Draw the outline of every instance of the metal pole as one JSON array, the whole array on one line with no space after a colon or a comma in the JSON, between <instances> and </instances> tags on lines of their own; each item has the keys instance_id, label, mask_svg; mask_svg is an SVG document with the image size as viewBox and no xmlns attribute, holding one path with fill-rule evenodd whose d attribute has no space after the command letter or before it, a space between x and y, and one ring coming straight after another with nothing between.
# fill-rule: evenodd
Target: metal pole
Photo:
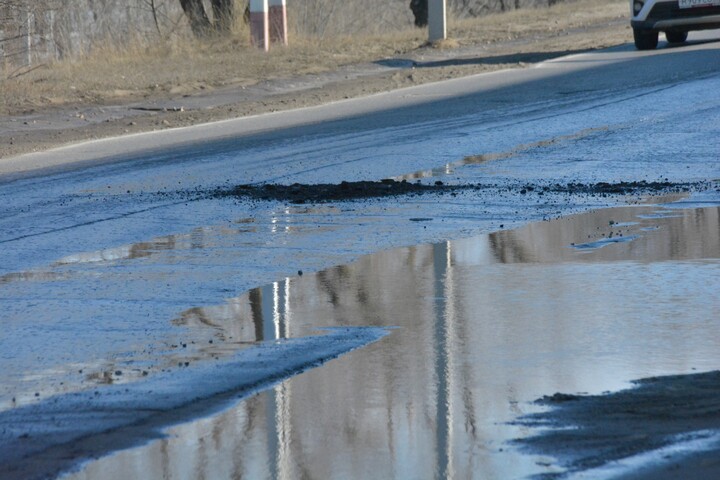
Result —
<instances>
[{"instance_id":1,"label":"metal pole","mask_svg":"<svg viewBox=\"0 0 720 480\"><path fill-rule=\"evenodd\" d=\"M268 0L250 0L250 20L251 42L254 45L266 51L269 51L269 29Z\"/></svg>"},{"instance_id":2,"label":"metal pole","mask_svg":"<svg viewBox=\"0 0 720 480\"><path fill-rule=\"evenodd\" d=\"M50 9L47 14L49 26L49 39L47 43L47 53L53 60L57 61L58 59L57 48L55 38L55 9Z\"/></svg>"},{"instance_id":3,"label":"metal pole","mask_svg":"<svg viewBox=\"0 0 720 480\"><path fill-rule=\"evenodd\" d=\"M429 37L430 42L446 39L447 37L446 0L428 0L428 15Z\"/></svg>"},{"instance_id":4,"label":"metal pole","mask_svg":"<svg viewBox=\"0 0 720 480\"><path fill-rule=\"evenodd\" d=\"M31 28L31 24L32 14L30 11L29 7L26 8L27 16L26 29L27 27L26 36L27 66L32 66L32 45Z\"/></svg>"}]
</instances>

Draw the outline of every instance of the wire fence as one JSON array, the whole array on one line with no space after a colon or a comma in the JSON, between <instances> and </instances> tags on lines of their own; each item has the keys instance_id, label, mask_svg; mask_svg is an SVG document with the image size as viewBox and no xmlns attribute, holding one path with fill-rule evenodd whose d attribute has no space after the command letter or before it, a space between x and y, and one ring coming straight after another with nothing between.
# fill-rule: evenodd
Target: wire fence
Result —
<instances>
[{"instance_id":1,"label":"wire fence","mask_svg":"<svg viewBox=\"0 0 720 480\"><path fill-rule=\"evenodd\" d=\"M191 32L179 0L0 0L0 73L7 77L46 62L76 58L88 53L97 45L112 45L119 49L133 42L148 45L180 37L191 37ZM408 0L288 0L288 14L291 31L297 35L319 38L365 34L381 34L412 25L413 19ZM447 0L450 14L456 17L478 16L493 12L555 3L560 0ZM245 11L247 0L236 0L236 12ZM207 12L213 12L208 3Z\"/></svg>"},{"instance_id":2,"label":"wire fence","mask_svg":"<svg viewBox=\"0 0 720 480\"><path fill-rule=\"evenodd\" d=\"M6 0L0 0L0 68L7 71L31 67L42 62L72 59L87 53L97 44L112 44L120 47L132 41L154 42L186 28L181 8L169 0Z\"/></svg>"}]
</instances>

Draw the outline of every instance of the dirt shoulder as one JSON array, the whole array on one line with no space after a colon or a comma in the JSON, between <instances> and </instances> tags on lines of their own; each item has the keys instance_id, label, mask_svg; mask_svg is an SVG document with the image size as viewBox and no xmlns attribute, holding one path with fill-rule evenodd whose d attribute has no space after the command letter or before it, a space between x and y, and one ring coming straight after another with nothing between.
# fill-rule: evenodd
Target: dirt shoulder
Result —
<instances>
[{"instance_id":1,"label":"dirt shoulder","mask_svg":"<svg viewBox=\"0 0 720 480\"><path fill-rule=\"evenodd\" d=\"M423 45L424 31L419 30L393 37L371 39L372 49L342 42L329 46L305 44L268 55L252 52L240 53L244 77L231 78L242 67L230 64L220 46L206 55L194 55L172 81L164 77L172 68L168 65L156 65L154 72L144 72L141 81L129 86L122 82L131 75L120 75L112 69L133 68L118 60L117 65L97 67L97 59L72 66L62 65L38 69L3 85L4 115L0 115L0 159L86 140L178 127L252 115L318 105L414 85L509 68L524 68L552 58L628 43L631 37L624 0L591 1L579 0L550 8L523 10L454 23L449 27L452 39L436 45ZM209 72L203 62L214 55L219 63L228 64L227 69ZM81 82L83 67L88 74L86 84Z\"/></svg>"},{"instance_id":2,"label":"dirt shoulder","mask_svg":"<svg viewBox=\"0 0 720 480\"><path fill-rule=\"evenodd\" d=\"M521 422L528 425L550 427L546 433L518 442L534 451L557 457L570 473L612 468L612 478L656 479L667 478L699 479L716 478L720 469L720 434L720 371L699 374L657 377L635 381L637 387L607 395L581 396L558 393L538 400L540 404L553 407L550 411L525 417ZM565 474L551 475L545 478L564 478ZM606 474L600 478L611 478Z\"/></svg>"}]
</instances>

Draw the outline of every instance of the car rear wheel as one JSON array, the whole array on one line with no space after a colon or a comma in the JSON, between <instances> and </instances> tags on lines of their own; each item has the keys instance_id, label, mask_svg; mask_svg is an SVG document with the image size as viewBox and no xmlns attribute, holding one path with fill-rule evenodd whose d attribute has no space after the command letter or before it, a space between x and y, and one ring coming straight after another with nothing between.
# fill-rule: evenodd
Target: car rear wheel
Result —
<instances>
[{"instance_id":1,"label":"car rear wheel","mask_svg":"<svg viewBox=\"0 0 720 480\"><path fill-rule=\"evenodd\" d=\"M638 50L651 50L656 48L658 44L658 39L659 35L657 31L637 29L633 29L634 37L634 41L635 45Z\"/></svg>"},{"instance_id":2,"label":"car rear wheel","mask_svg":"<svg viewBox=\"0 0 720 480\"><path fill-rule=\"evenodd\" d=\"M666 38L669 43L683 43L687 40L688 36L688 32L669 31L665 33Z\"/></svg>"}]
</instances>

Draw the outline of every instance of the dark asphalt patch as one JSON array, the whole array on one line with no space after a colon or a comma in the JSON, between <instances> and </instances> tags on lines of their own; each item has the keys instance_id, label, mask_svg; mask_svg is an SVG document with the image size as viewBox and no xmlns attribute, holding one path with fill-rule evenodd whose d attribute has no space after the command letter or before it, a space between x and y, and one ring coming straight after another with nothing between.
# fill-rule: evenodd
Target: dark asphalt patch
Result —
<instances>
[{"instance_id":1,"label":"dark asphalt patch","mask_svg":"<svg viewBox=\"0 0 720 480\"><path fill-rule=\"evenodd\" d=\"M514 191L522 195L556 193L602 196L621 195L642 195L675 193L707 188L705 184L674 183L669 181L653 182L642 181L610 183L606 182L590 183L544 184L528 184L513 186L490 184L469 184L451 185L438 181L433 184L386 179L379 181L362 181L350 182L344 181L338 184L303 184L295 183L290 185L274 184L243 184L211 192L210 196L218 198L228 197L261 201L278 201L296 204L313 203L321 203L401 196L413 196L431 193L456 195L460 192L488 189Z\"/></svg>"},{"instance_id":2,"label":"dark asphalt patch","mask_svg":"<svg viewBox=\"0 0 720 480\"><path fill-rule=\"evenodd\" d=\"M552 189L555 192L581 193L598 194L625 195L639 193L671 193L689 190L694 184L680 183L675 183L667 181L654 182L640 181L634 181L632 182L619 182L613 183L601 182L592 184L576 183L569 183L566 185L555 184Z\"/></svg>"},{"instance_id":3,"label":"dark asphalt patch","mask_svg":"<svg viewBox=\"0 0 720 480\"><path fill-rule=\"evenodd\" d=\"M441 182L431 185L386 179L381 181L366 181L348 182L344 181L338 184L301 184L297 183L290 185L271 184L249 185L238 185L224 192L223 196L264 200L284 201L297 204L308 203L317 203L410 195L454 191L466 188L458 186L446 186Z\"/></svg>"}]
</instances>

